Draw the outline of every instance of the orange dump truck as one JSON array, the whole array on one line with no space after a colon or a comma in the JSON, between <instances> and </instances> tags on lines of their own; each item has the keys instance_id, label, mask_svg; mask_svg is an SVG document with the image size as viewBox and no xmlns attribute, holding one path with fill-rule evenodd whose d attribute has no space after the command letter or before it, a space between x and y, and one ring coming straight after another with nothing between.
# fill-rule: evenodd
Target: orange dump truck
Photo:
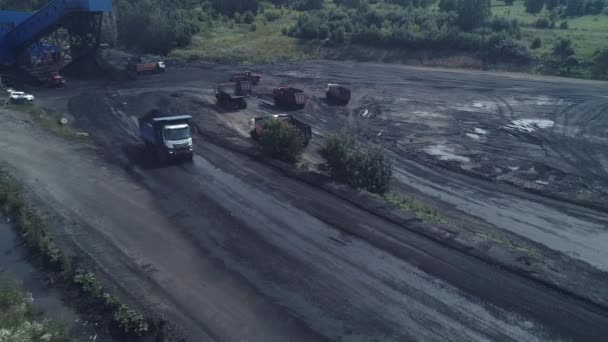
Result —
<instances>
[{"instance_id":1,"label":"orange dump truck","mask_svg":"<svg viewBox=\"0 0 608 342\"><path fill-rule=\"evenodd\" d=\"M161 73L165 72L165 62L158 62L144 63L141 58L130 58L127 65L127 70L138 75L145 74Z\"/></svg>"}]
</instances>

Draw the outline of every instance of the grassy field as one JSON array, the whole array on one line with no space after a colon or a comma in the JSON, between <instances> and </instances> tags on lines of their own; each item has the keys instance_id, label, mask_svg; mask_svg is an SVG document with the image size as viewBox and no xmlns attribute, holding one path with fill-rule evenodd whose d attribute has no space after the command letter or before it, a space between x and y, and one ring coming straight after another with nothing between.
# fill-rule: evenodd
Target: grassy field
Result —
<instances>
[{"instance_id":1,"label":"grassy field","mask_svg":"<svg viewBox=\"0 0 608 342\"><path fill-rule=\"evenodd\" d=\"M179 49L172 52L172 57L228 62L249 63L261 63L272 62L289 59L298 59L314 57L306 52L302 47L298 45L297 40L282 34L282 29L288 27L294 23L298 12L283 10L279 18L269 22L264 14L259 14L254 24L236 23L232 20L214 21L212 25L193 38L192 46L187 49Z\"/></svg>"},{"instance_id":2,"label":"grassy field","mask_svg":"<svg viewBox=\"0 0 608 342\"><path fill-rule=\"evenodd\" d=\"M539 15L533 15L525 12L523 0L516 1L513 6L505 6L502 1L493 0L492 11L494 15L516 19L523 25L522 30L522 35L525 40L531 42L537 37L541 38L542 44L541 48L536 51L541 54L550 51L554 42L561 38L566 38L572 41L577 53L580 57L587 58L591 57L596 50L601 47L608 47L608 15L590 15L574 18L556 19L556 28L552 29L538 29L533 27L538 18L550 16L548 12L545 8ZM565 21L568 23L568 29L564 30L559 29L559 24Z\"/></svg>"},{"instance_id":3,"label":"grassy field","mask_svg":"<svg viewBox=\"0 0 608 342\"><path fill-rule=\"evenodd\" d=\"M346 58L360 60L384 60L384 54L374 53L375 49L371 48L354 49L353 56L338 53L351 49L335 49L330 53L324 49L299 43L297 39L285 35L281 32L294 24L299 12L285 9L283 10L273 10L277 17L269 20L269 16L262 13L258 14L254 24L237 23L232 19L225 18L207 23L200 33L194 36L192 46L188 48L175 50L171 55L173 57L220 62L229 62L251 64L310 58ZM540 17L550 17L546 9L536 16L525 12L523 0L517 0L513 6L505 6L502 1L492 0L492 11L494 15L518 20L521 24L522 38L530 44L537 37L541 39L541 47L534 52L540 56L550 52L554 43L561 38L566 38L572 41L578 56L588 61L599 47L608 47L608 15L591 15L575 18L557 18L555 29L538 29L533 26ZM559 29L559 24L566 21L569 29ZM326 7L336 6L330 1L326 1ZM384 4L376 4L375 6L392 6ZM407 49L408 53L415 52Z\"/></svg>"}]
</instances>

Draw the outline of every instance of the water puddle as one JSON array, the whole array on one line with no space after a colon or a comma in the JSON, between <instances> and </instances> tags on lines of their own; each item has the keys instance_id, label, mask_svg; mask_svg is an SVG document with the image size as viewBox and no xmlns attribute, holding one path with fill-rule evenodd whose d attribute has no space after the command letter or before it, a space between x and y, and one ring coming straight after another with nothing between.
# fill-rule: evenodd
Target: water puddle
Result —
<instances>
[{"instance_id":1,"label":"water puddle","mask_svg":"<svg viewBox=\"0 0 608 342\"><path fill-rule=\"evenodd\" d=\"M50 287L44 279L44 275L38 269L28 262L28 253L20 243L20 240L15 231L2 215L0 218L0 274L4 277L11 280L25 291L32 294L33 299L33 307L38 318L47 317L62 323L67 324L71 337L77 341L95 341L97 338L95 331L88 322L84 321L73 308L63 301L61 292L57 289Z\"/></svg>"},{"instance_id":2,"label":"water puddle","mask_svg":"<svg viewBox=\"0 0 608 342\"><path fill-rule=\"evenodd\" d=\"M457 161L465 163L470 162L470 158L462 156L455 154L452 148L442 145L434 145L426 148L425 150L428 154L439 157L440 160Z\"/></svg>"},{"instance_id":3,"label":"water puddle","mask_svg":"<svg viewBox=\"0 0 608 342\"><path fill-rule=\"evenodd\" d=\"M527 132L533 132L538 129L543 129L550 128L554 127L554 121L546 119L518 119L520 120L515 120L510 124L504 127L508 129L512 129Z\"/></svg>"}]
</instances>

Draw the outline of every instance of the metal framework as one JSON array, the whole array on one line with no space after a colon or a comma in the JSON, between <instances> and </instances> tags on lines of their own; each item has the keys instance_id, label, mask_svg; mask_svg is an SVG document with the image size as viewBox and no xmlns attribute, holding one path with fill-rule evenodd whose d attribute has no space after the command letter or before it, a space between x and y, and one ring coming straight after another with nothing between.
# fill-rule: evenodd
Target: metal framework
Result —
<instances>
[{"instance_id":1,"label":"metal framework","mask_svg":"<svg viewBox=\"0 0 608 342\"><path fill-rule=\"evenodd\" d=\"M72 13L66 16L42 36L36 40L24 46L19 50L18 56L18 65L27 70L32 74L43 73L50 71L56 71L75 60L95 51L99 44L101 34L102 18L103 13L99 12L82 12L80 13ZM31 53L34 49L36 53Z\"/></svg>"}]
</instances>

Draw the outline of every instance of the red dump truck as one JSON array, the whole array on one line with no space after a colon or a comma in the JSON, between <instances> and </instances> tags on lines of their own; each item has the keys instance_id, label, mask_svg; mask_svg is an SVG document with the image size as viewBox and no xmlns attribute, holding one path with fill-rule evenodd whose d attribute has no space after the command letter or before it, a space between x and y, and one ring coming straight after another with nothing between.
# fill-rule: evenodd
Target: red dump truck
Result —
<instances>
[{"instance_id":1,"label":"red dump truck","mask_svg":"<svg viewBox=\"0 0 608 342\"><path fill-rule=\"evenodd\" d=\"M66 82L64 78L57 72L51 72L48 77L46 83L48 87L64 87Z\"/></svg>"},{"instance_id":2,"label":"red dump truck","mask_svg":"<svg viewBox=\"0 0 608 342\"><path fill-rule=\"evenodd\" d=\"M273 96L275 104L282 107L289 108L305 108L305 96L303 90L291 87L280 87L273 90Z\"/></svg>"},{"instance_id":3,"label":"red dump truck","mask_svg":"<svg viewBox=\"0 0 608 342\"><path fill-rule=\"evenodd\" d=\"M328 84L326 90L326 97L328 102L334 104L347 105L351 98L351 94L350 90L340 85L336 84Z\"/></svg>"},{"instance_id":4,"label":"red dump truck","mask_svg":"<svg viewBox=\"0 0 608 342\"><path fill-rule=\"evenodd\" d=\"M255 139L259 139L264 133L264 123L268 120L273 118L292 125L299 130L301 135L304 146L307 146L312 138L312 131L311 126L288 114L277 114L275 115L266 116L250 119L250 135Z\"/></svg>"},{"instance_id":5,"label":"red dump truck","mask_svg":"<svg viewBox=\"0 0 608 342\"><path fill-rule=\"evenodd\" d=\"M243 109L247 108L247 104L245 98L251 96L252 92L252 86L250 81L243 80L229 83L221 83L217 85L215 94L218 105L226 108L235 109Z\"/></svg>"},{"instance_id":6,"label":"red dump truck","mask_svg":"<svg viewBox=\"0 0 608 342\"><path fill-rule=\"evenodd\" d=\"M231 76L229 82L233 82L241 80L245 80L250 81L253 85L257 85L261 80L261 75L253 73L249 71L246 72L236 73Z\"/></svg>"},{"instance_id":7,"label":"red dump truck","mask_svg":"<svg viewBox=\"0 0 608 342\"><path fill-rule=\"evenodd\" d=\"M139 75L143 74L164 73L165 71L165 63L161 61L155 62L146 63L140 58L129 58L127 66L127 71Z\"/></svg>"}]
</instances>

